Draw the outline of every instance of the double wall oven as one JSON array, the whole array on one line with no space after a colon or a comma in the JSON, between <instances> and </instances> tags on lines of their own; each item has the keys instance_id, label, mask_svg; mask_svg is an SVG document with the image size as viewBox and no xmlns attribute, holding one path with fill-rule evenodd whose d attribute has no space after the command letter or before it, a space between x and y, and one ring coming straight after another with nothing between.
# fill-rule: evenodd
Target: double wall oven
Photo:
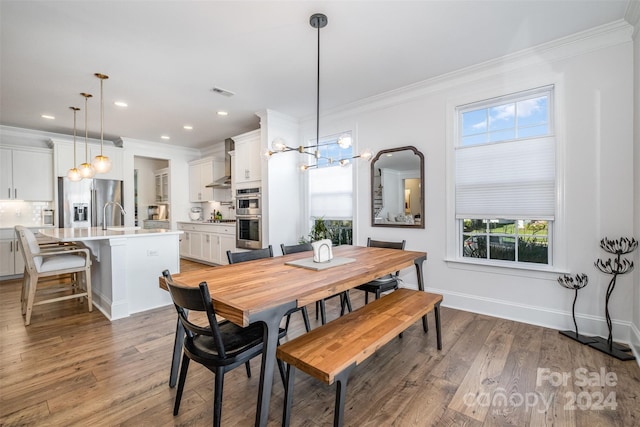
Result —
<instances>
[{"instance_id":1,"label":"double wall oven","mask_svg":"<svg viewBox=\"0 0 640 427\"><path fill-rule=\"evenodd\" d=\"M262 213L261 209L262 205L261 192L260 186L255 188L236 189L236 245L238 248L251 249L262 249Z\"/></svg>"}]
</instances>

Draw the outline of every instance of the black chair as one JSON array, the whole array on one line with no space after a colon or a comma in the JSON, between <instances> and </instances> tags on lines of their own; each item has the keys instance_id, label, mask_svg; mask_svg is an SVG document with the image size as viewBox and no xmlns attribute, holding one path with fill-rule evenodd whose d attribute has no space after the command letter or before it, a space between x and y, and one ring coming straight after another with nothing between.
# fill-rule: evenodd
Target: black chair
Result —
<instances>
[{"instance_id":1,"label":"black chair","mask_svg":"<svg viewBox=\"0 0 640 427\"><path fill-rule=\"evenodd\" d=\"M389 274L364 284L358 286L355 288L366 292L365 293L365 304L368 304L368 297L369 293L375 294L375 299L379 299L382 293L385 292L398 289L399 275L399 271L394 274ZM405 239L400 242L392 242L373 240L368 237L367 246L370 247L377 247L404 250L405 244Z\"/></svg>"},{"instance_id":2,"label":"black chair","mask_svg":"<svg viewBox=\"0 0 640 427\"><path fill-rule=\"evenodd\" d=\"M244 252L231 253L228 249L227 254L229 264L233 264L260 259L273 257L273 250L271 245L266 248ZM306 331L309 332L311 328L307 310L305 306L300 308L296 308L290 311L286 315L285 331L288 331L291 314L301 310Z\"/></svg>"},{"instance_id":3,"label":"black chair","mask_svg":"<svg viewBox=\"0 0 640 427\"><path fill-rule=\"evenodd\" d=\"M181 323L186 333L183 349L183 355L173 414L177 416L179 409L190 360L200 363L215 374L213 426L220 426L222 402L224 374L245 363L248 378L251 376L249 361L253 358L262 354L263 347L264 326L260 321L243 328L227 320L217 322L216 314L206 281L201 283L198 288L178 286L173 280L168 270L164 270L162 274L177 311ZM188 317L188 311L206 312L209 325L199 325L190 321ZM285 383L284 368L282 362L278 360L278 364L283 383ZM284 337L285 333L282 328L279 332L279 338Z\"/></svg>"},{"instance_id":4,"label":"black chair","mask_svg":"<svg viewBox=\"0 0 640 427\"><path fill-rule=\"evenodd\" d=\"M318 319L318 313L320 313L322 325L326 324L326 311L325 300L338 296L340 297L341 315L343 315L345 310L345 305L349 312L353 311L350 300L348 290L316 302L316 319ZM312 251L314 247L309 243L301 243L303 244L291 245L280 244L283 255L308 251Z\"/></svg>"}]
</instances>

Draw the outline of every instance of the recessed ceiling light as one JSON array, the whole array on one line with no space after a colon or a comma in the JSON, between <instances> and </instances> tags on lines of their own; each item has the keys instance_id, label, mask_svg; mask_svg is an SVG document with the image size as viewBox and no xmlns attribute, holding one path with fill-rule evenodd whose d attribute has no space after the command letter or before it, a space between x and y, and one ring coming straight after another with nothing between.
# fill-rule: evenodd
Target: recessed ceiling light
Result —
<instances>
[{"instance_id":1,"label":"recessed ceiling light","mask_svg":"<svg viewBox=\"0 0 640 427\"><path fill-rule=\"evenodd\" d=\"M163 136L162 134L161 139L168 140L170 139L170 136L164 135Z\"/></svg>"},{"instance_id":2,"label":"recessed ceiling light","mask_svg":"<svg viewBox=\"0 0 640 427\"><path fill-rule=\"evenodd\" d=\"M386 154L387 157L391 157L394 155L391 153Z\"/></svg>"},{"instance_id":3,"label":"recessed ceiling light","mask_svg":"<svg viewBox=\"0 0 640 427\"><path fill-rule=\"evenodd\" d=\"M186 130L193 130L193 126L189 125L185 125L182 127Z\"/></svg>"},{"instance_id":4,"label":"recessed ceiling light","mask_svg":"<svg viewBox=\"0 0 640 427\"><path fill-rule=\"evenodd\" d=\"M41 117L45 119L52 120L56 119L55 118L54 116L50 115L42 114Z\"/></svg>"},{"instance_id":5,"label":"recessed ceiling light","mask_svg":"<svg viewBox=\"0 0 640 427\"><path fill-rule=\"evenodd\" d=\"M219 111L218 110L217 115L222 116L227 116L228 114L228 112L224 111Z\"/></svg>"},{"instance_id":6,"label":"recessed ceiling light","mask_svg":"<svg viewBox=\"0 0 640 427\"><path fill-rule=\"evenodd\" d=\"M128 107L128 104L126 102L122 101L115 101L114 104L115 105L119 107Z\"/></svg>"}]
</instances>

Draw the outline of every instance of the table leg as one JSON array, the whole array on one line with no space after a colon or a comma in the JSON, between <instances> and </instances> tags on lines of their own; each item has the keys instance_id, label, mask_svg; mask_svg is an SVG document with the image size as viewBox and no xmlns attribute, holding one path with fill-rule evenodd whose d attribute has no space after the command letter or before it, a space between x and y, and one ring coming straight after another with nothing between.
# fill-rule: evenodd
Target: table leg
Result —
<instances>
[{"instance_id":1,"label":"table leg","mask_svg":"<svg viewBox=\"0 0 640 427\"><path fill-rule=\"evenodd\" d=\"M434 307L434 312L436 325L437 343L437 349L440 350L442 349L441 325L440 310L440 302L438 302Z\"/></svg>"},{"instance_id":2,"label":"table leg","mask_svg":"<svg viewBox=\"0 0 640 427\"><path fill-rule=\"evenodd\" d=\"M278 344L279 326L282 319L286 313L296 307L296 302L291 302L286 304L269 309L257 314L256 317L251 319L251 323L258 321L264 322L264 348L262 356L262 362L258 397L255 422L255 426L266 427L268 420L268 414L273 381L273 377L276 360L276 349Z\"/></svg>"}]
</instances>

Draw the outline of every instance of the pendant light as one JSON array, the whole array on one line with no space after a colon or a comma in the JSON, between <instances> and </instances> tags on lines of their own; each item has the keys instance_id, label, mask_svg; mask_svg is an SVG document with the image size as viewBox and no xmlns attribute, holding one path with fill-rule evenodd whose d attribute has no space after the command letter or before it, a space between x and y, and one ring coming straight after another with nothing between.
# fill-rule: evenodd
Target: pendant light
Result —
<instances>
[{"instance_id":1,"label":"pendant light","mask_svg":"<svg viewBox=\"0 0 640 427\"><path fill-rule=\"evenodd\" d=\"M80 93L85 99L85 162L81 164L79 168L80 174L82 178L91 178L95 175L95 171L90 163L88 163L88 113L87 109L88 105L88 99L93 95L86 93Z\"/></svg>"},{"instance_id":2,"label":"pendant light","mask_svg":"<svg viewBox=\"0 0 640 427\"><path fill-rule=\"evenodd\" d=\"M351 157L342 158L338 159L323 157L320 152L320 146L337 145L342 149L351 147L351 139L350 135L343 135L337 141L328 143L320 144L319 119L320 97L320 29L325 27L328 22L327 16L320 13L316 13L311 16L309 22L311 26L317 30L317 60L316 103L316 140L314 145L293 147L287 145L283 139L277 137L272 143L272 150L268 150L264 155L268 158L275 154L290 151L294 151L311 156L315 158L315 164L309 164L305 163L299 167L302 171L312 168L318 167L318 160L325 159L329 164L338 163L342 166L348 165L351 159L360 158L366 160L370 160L373 154L370 150L366 150L361 154L352 155Z\"/></svg>"},{"instance_id":3,"label":"pendant light","mask_svg":"<svg viewBox=\"0 0 640 427\"><path fill-rule=\"evenodd\" d=\"M104 114L104 108L103 85L104 80L108 79L108 76L100 73L94 73L95 76L100 79L100 103L101 101L100 109L100 132L101 148L100 155L95 157L92 163L94 169L96 173L106 173L110 171L112 166L110 159L106 156L104 156L103 151L104 138L103 134Z\"/></svg>"},{"instance_id":4,"label":"pendant light","mask_svg":"<svg viewBox=\"0 0 640 427\"><path fill-rule=\"evenodd\" d=\"M69 107L73 112L73 144L74 154L73 167L69 170L67 174L67 178L71 181L76 182L81 180L82 178L79 171L76 167L76 135L77 137L76 128L76 114L79 108L75 107Z\"/></svg>"}]
</instances>

